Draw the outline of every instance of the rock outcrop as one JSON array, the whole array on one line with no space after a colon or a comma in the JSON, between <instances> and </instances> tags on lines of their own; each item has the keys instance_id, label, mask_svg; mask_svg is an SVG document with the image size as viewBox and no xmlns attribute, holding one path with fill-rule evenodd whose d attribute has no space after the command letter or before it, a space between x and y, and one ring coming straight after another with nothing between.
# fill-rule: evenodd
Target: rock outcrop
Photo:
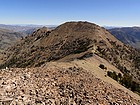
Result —
<instances>
[{"instance_id":1,"label":"rock outcrop","mask_svg":"<svg viewBox=\"0 0 140 105\"><path fill-rule=\"evenodd\" d=\"M118 89L112 85L101 80L95 77L94 75L87 71L82 68L75 65L71 65L66 67L62 67L61 63L57 64L58 63L50 63L48 64L43 66L39 68L30 68L26 69L18 68L12 68L8 70L4 70L0 71L0 104L3 105L13 105L17 104L22 105L98 105L140 105L140 100L136 100L135 98L131 96L127 93L120 89Z\"/></svg>"}]
</instances>

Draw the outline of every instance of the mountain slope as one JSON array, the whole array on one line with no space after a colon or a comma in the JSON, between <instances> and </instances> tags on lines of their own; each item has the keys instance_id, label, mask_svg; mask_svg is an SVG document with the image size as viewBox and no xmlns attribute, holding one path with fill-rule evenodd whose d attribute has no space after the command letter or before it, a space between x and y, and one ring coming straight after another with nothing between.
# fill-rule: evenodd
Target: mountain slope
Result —
<instances>
[{"instance_id":1,"label":"mountain slope","mask_svg":"<svg viewBox=\"0 0 140 105\"><path fill-rule=\"evenodd\" d=\"M107 60L122 71L123 72L132 72L134 77L138 79L139 79L138 75L139 69L139 62L137 62L139 59L139 52L132 48L125 45L119 41L109 33L109 32L94 24L86 22L68 22L61 25L52 31L48 31L48 29L44 27L44 28L38 30L31 35L22 40L17 44L9 49L8 50L9 54L6 55L9 56L5 60L4 66L15 67L33 67L42 65L44 63L49 61L62 59L66 58L65 61L74 59L82 57L83 55L87 53L89 54L93 52L94 53Z\"/></svg>"},{"instance_id":2,"label":"mountain slope","mask_svg":"<svg viewBox=\"0 0 140 105\"><path fill-rule=\"evenodd\" d=\"M68 55L82 53L80 52L85 52L89 50L92 50L93 46L98 47L94 44L98 43L101 45L106 44L104 45L110 48L113 46L107 41L110 40L114 40L121 45L122 45L122 43L115 39L110 33L105 30L102 29L98 26L97 25L85 22L68 22L58 27L52 31L50 33L47 28L43 28L38 30L31 35L27 37L18 44L9 49L8 53L9 52L11 51L14 52L14 55L10 54L8 58L11 58L12 56L12 62L14 58L15 55L18 63L17 65L16 62L11 63L13 64L9 64L6 66L14 65L19 67L23 67L24 65L25 64L21 62L30 63L25 65L26 66L36 66L43 61L46 62L51 60L55 60L60 59ZM22 61L19 61L19 59L22 59Z\"/></svg>"},{"instance_id":3,"label":"mountain slope","mask_svg":"<svg viewBox=\"0 0 140 105\"><path fill-rule=\"evenodd\" d=\"M47 28L45 28L39 29L31 35L20 41L19 43L12 47L7 50L7 54L4 55L8 57L3 58L3 62L0 67L34 67L39 66L45 63L46 62L53 61L57 60L68 61L75 59L79 59L85 56L92 56L92 52L93 53L105 59L112 64L118 68L124 73L130 73L132 77L138 81L140 84L140 80L139 73L140 75L139 64L140 66L139 59L139 53L137 50L127 46L118 40L112 35L109 32L95 24L86 22L68 22L59 26L55 29L49 32Z\"/></svg>"},{"instance_id":4,"label":"mountain slope","mask_svg":"<svg viewBox=\"0 0 140 105\"><path fill-rule=\"evenodd\" d=\"M23 34L9 30L5 29L0 29L0 51L1 51L13 44L17 39L21 38Z\"/></svg>"},{"instance_id":5,"label":"mountain slope","mask_svg":"<svg viewBox=\"0 0 140 105\"><path fill-rule=\"evenodd\" d=\"M64 104L64 102L69 103L72 98L72 104L89 104L93 103L104 104L130 104L128 103L135 104L139 104L140 97L129 90L125 88L118 83L121 83L128 88L132 89L133 88L128 86L124 81L118 81L123 79L127 73L128 76L132 76L133 82L140 83L139 66L140 68L139 55L140 52L133 48L125 45L117 39L106 30L95 24L87 22L67 22L50 31L49 32L48 28L44 27L34 32L33 34L26 37L13 46L7 49L2 60L3 61L0 66L2 68L9 67L10 69L4 69L0 71L2 79L1 85L5 85L1 89L3 90L0 96L2 97L1 100L5 101L4 96L9 99L8 94L14 96L8 101L13 102L18 101L21 99L31 102L35 103L47 101L51 100L52 104L56 98L58 99L57 103L60 104L60 99ZM108 77L108 72L112 72L118 75L122 75L117 81L117 82ZM15 88L10 87L14 80L15 87ZM72 89L68 88L70 87L66 84L72 84ZM47 93L52 97L51 99L46 96ZM9 88L9 92L6 91L7 87ZM24 81L27 85L22 85ZM30 89L34 91L30 93ZM73 92L71 97L71 89ZM41 83L47 83L47 85ZM122 102L118 102L119 99ZM44 91L46 94L43 95ZM31 97L31 100L28 98ZM32 98L35 97L35 100ZM18 69L14 67L20 68ZM8 75L10 76L8 79ZM61 100L62 98L65 100ZM105 91L110 90L112 91ZM123 100L126 99L127 101Z\"/></svg>"},{"instance_id":6,"label":"mountain slope","mask_svg":"<svg viewBox=\"0 0 140 105\"><path fill-rule=\"evenodd\" d=\"M117 28L109 29L109 30L112 34L113 35L118 39L123 42L123 43L128 44L134 47L139 49L140 47L139 48L140 38L140 27L125 27L121 28Z\"/></svg>"}]
</instances>

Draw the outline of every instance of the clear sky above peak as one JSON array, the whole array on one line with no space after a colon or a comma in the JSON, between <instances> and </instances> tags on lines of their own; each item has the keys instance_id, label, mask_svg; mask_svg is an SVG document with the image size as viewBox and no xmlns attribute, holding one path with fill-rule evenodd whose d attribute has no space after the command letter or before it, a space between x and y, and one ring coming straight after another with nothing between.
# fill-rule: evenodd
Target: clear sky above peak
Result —
<instances>
[{"instance_id":1,"label":"clear sky above peak","mask_svg":"<svg viewBox=\"0 0 140 105\"><path fill-rule=\"evenodd\" d=\"M54 25L58 25L67 21L87 21L95 23L99 25L114 26L140 26L140 0L0 0L0 24L35 24Z\"/></svg>"}]
</instances>

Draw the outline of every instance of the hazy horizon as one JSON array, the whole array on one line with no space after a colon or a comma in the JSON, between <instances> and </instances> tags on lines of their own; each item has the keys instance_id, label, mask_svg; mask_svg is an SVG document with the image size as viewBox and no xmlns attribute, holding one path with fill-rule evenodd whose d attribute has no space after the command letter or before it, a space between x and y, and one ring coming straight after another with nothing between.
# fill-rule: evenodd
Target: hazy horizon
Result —
<instances>
[{"instance_id":1,"label":"hazy horizon","mask_svg":"<svg viewBox=\"0 0 140 105\"><path fill-rule=\"evenodd\" d=\"M123 26L127 27L136 26L140 26L140 20L139 22L140 13L139 15L140 5L139 7L140 1L138 0L119 0L115 1L111 0L64 0L59 1L57 0L8 0L1 0L0 7L0 13L1 15L0 20L0 24L21 24L50 25L59 25L65 22L70 21L86 21L90 22L95 23L101 26Z\"/></svg>"},{"instance_id":2,"label":"hazy horizon","mask_svg":"<svg viewBox=\"0 0 140 105\"><path fill-rule=\"evenodd\" d=\"M66 22L64 22L60 24L1 24L0 22L0 25L5 25L18 26L43 26L56 27L64 23ZM136 25L132 26L115 26L111 25L113 26L105 25L100 25L101 27L112 28L117 28L130 27L140 27L140 26L134 26ZM66 21L69 22L74 22L72 21ZM89 23L93 23L95 22L91 22ZM87 22L89 22L88 20ZM97 25L99 25L98 23ZM77 22L78 22L78 21L77 20Z\"/></svg>"}]
</instances>

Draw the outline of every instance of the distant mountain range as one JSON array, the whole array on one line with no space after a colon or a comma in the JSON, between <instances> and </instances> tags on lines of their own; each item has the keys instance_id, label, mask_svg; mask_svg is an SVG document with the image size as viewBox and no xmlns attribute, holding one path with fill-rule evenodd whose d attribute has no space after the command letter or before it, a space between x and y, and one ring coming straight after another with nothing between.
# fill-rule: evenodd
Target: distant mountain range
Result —
<instances>
[{"instance_id":1,"label":"distant mountain range","mask_svg":"<svg viewBox=\"0 0 140 105\"><path fill-rule=\"evenodd\" d=\"M6 48L10 46L14 43L19 39L22 37L24 37L30 34L34 31L38 29L39 28L43 27L44 26L32 25L23 26L17 25L10 25L0 24L0 51L2 51Z\"/></svg>"},{"instance_id":2,"label":"distant mountain range","mask_svg":"<svg viewBox=\"0 0 140 105\"><path fill-rule=\"evenodd\" d=\"M5 29L11 30L17 32L19 32L26 35L28 34L29 35L30 34L37 29L38 29L42 27L48 27L49 29L53 29L57 26L55 25L31 25L33 24L29 25L31 24L27 25L29 24L25 25L24 24L18 25L12 25L0 24L0 28Z\"/></svg>"},{"instance_id":3,"label":"distant mountain range","mask_svg":"<svg viewBox=\"0 0 140 105\"><path fill-rule=\"evenodd\" d=\"M43 27L42 25L10 25L0 24L0 28L5 29L12 30L13 31L22 33L26 35L26 34L30 34L37 29Z\"/></svg>"},{"instance_id":4,"label":"distant mountain range","mask_svg":"<svg viewBox=\"0 0 140 105\"><path fill-rule=\"evenodd\" d=\"M123 27L121 28L116 28L108 29L110 33L116 37L118 39L124 43L132 46L136 48L140 49L140 27Z\"/></svg>"},{"instance_id":5,"label":"distant mountain range","mask_svg":"<svg viewBox=\"0 0 140 105\"><path fill-rule=\"evenodd\" d=\"M4 29L0 28L0 51L1 51L8 47L14 43L15 43L15 41L23 36L24 36L24 34L17 32L11 31L13 30Z\"/></svg>"},{"instance_id":6,"label":"distant mountain range","mask_svg":"<svg viewBox=\"0 0 140 105\"><path fill-rule=\"evenodd\" d=\"M102 26L103 28L108 29L119 28L121 28L121 25L120 27L118 26Z\"/></svg>"},{"instance_id":7,"label":"distant mountain range","mask_svg":"<svg viewBox=\"0 0 140 105\"><path fill-rule=\"evenodd\" d=\"M6 48L10 46L18 40L16 39L21 39L19 38L24 37L31 34L38 29L44 27L43 25L12 25L0 24L0 51L1 51ZM53 25L47 25L48 29L51 30L55 28L57 26Z\"/></svg>"}]
</instances>

